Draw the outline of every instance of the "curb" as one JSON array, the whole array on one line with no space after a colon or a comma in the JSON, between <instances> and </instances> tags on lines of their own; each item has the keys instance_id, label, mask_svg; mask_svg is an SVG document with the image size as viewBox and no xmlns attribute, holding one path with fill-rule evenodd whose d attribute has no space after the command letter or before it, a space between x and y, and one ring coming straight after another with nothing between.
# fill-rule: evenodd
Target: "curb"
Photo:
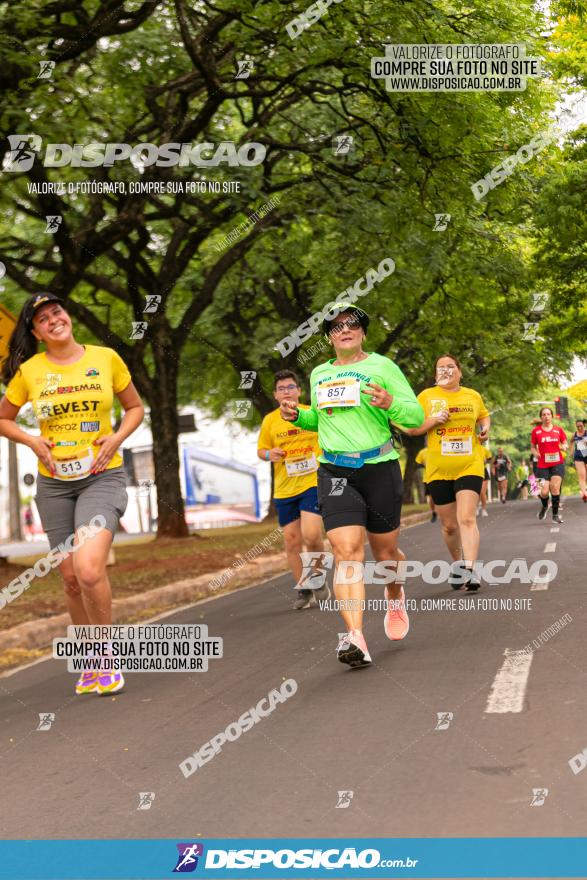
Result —
<instances>
[{"instance_id":1,"label":"curb","mask_svg":"<svg viewBox=\"0 0 587 880\"><path fill-rule=\"evenodd\" d=\"M129 597L113 600L112 615L114 623L122 623L131 616L154 607L159 609L180 603L189 604L195 601L229 592L236 588L247 585L251 580L262 579L287 571L286 554L280 553L262 560L252 560L237 570L230 580L230 586L219 590L211 589L210 584L214 577L225 573L226 569L191 578L178 581ZM64 613L38 621L31 621L18 625L0 633L0 652L12 649L21 649L28 650L45 648L50 645L53 639L63 635L71 621L68 614Z\"/></svg>"},{"instance_id":2,"label":"curb","mask_svg":"<svg viewBox=\"0 0 587 880\"><path fill-rule=\"evenodd\" d=\"M228 585L219 590L211 588L210 583L217 577L230 571L233 567L170 583L134 596L113 600L113 623L127 622L128 617L149 609L159 609L179 604L189 604L195 601L227 593L261 579L268 579L287 572L286 553L279 553L263 559L252 560L234 571ZM64 613L41 620L23 623L0 633L0 652L16 649L26 650L43 649L51 645L53 639L62 636L71 622L68 614ZM429 511L410 515L402 519L401 526L407 527L429 520Z\"/></svg>"}]
</instances>

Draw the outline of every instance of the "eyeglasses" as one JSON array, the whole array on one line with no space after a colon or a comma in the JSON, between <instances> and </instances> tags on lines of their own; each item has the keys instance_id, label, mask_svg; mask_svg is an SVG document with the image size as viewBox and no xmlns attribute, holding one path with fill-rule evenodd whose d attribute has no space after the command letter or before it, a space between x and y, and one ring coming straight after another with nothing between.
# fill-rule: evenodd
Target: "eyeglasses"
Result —
<instances>
[{"instance_id":1,"label":"eyeglasses","mask_svg":"<svg viewBox=\"0 0 587 880\"><path fill-rule=\"evenodd\" d=\"M288 392L293 390L299 387L295 384L290 384L286 386L279 386L274 389L278 392Z\"/></svg>"},{"instance_id":2,"label":"eyeglasses","mask_svg":"<svg viewBox=\"0 0 587 880\"><path fill-rule=\"evenodd\" d=\"M331 325L329 332L330 334L335 335L339 334L345 329L354 330L360 327L361 323L359 319L355 317L353 317Z\"/></svg>"}]
</instances>

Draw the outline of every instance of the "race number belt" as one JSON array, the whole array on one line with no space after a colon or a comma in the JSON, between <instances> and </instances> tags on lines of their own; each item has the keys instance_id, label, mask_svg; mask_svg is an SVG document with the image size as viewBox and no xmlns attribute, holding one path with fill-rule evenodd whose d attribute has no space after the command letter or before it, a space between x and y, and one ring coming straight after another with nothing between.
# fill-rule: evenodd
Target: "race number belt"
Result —
<instances>
[{"instance_id":1,"label":"race number belt","mask_svg":"<svg viewBox=\"0 0 587 880\"><path fill-rule=\"evenodd\" d=\"M361 468L367 460L386 454L395 448L391 438L387 443L380 447L360 452L352 453L350 452L338 453L323 451L323 455L329 463L342 467Z\"/></svg>"},{"instance_id":2,"label":"race number belt","mask_svg":"<svg viewBox=\"0 0 587 880\"><path fill-rule=\"evenodd\" d=\"M441 444L441 455L472 455L472 437L467 438L453 439L442 439Z\"/></svg>"},{"instance_id":3,"label":"race number belt","mask_svg":"<svg viewBox=\"0 0 587 880\"><path fill-rule=\"evenodd\" d=\"M360 388L360 380L355 378L342 378L325 382L319 385L316 390L317 405L318 409L340 407L352 407L361 405Z\"/></svg>"},{"instance_id":4,"label":"race number belt","mask_svg":"<svg viewBox=\"0 0 587 880\"><path fill-rule=\"evenodd\" d=\"M308 458L295 458L290 460L286 459L284 462L288 476L299 476L307 473L311 473L317 471L318 465L315 455L313 454Z\"/></svg>"},{"instance_id":5,"label":"race number belt","mask_svg":"<svg viewBox=\"0 0 587 880\"><path fill-rule=\"evenodd\" d=\"M89 447L85 454L79 458L55 461L56 478L62 480L76 480L81 479L89 475L94 462L94 456L92 451Z\"/></svg>"},{"instance_id":6,"label":"race number belt","mask_svg":"<svg viewBox=\"0 0 587 880\"><path fill-rule=\"evenodd\" d=\"M544 458L545 462L553 464L559 463L560 459L560 453L556 452L554 453L545 453Z\"/></svg>"}]
</instances>

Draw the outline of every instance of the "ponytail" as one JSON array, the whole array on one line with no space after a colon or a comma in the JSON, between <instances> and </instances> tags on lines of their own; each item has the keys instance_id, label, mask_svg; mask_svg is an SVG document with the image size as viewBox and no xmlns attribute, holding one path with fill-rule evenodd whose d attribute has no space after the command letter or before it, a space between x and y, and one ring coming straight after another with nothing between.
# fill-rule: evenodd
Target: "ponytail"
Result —
<instances>
[{"instance_id":1,"label":"ponytail","mask_svg":"<svg viewBox=\"0 0 587 880\"><path fill-rule=\"evenodd\" d=\"M8 345L8 353L2 363L0 379L6 386L19 370L22 363L37 353L38 349L38 342L30 329L28 319L29 315L28 302L21 311L15 327L11 335Z\"/></svg>"}]
</instances>

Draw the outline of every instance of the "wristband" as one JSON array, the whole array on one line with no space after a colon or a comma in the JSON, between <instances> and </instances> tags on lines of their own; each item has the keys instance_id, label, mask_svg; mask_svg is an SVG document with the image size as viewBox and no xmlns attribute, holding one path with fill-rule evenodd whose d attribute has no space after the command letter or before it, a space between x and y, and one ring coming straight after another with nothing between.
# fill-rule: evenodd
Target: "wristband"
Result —
<instances>
[{"instance_id":1,"label":"wristband","mask_svg":"<svg viewBox=\"0 0 587 880\"><path fill-rule=\"evenodd\" d=\"M270 461L270 451L268 450L267 449L265 455L266 461Z\"/></svg>"}]
</instances>

